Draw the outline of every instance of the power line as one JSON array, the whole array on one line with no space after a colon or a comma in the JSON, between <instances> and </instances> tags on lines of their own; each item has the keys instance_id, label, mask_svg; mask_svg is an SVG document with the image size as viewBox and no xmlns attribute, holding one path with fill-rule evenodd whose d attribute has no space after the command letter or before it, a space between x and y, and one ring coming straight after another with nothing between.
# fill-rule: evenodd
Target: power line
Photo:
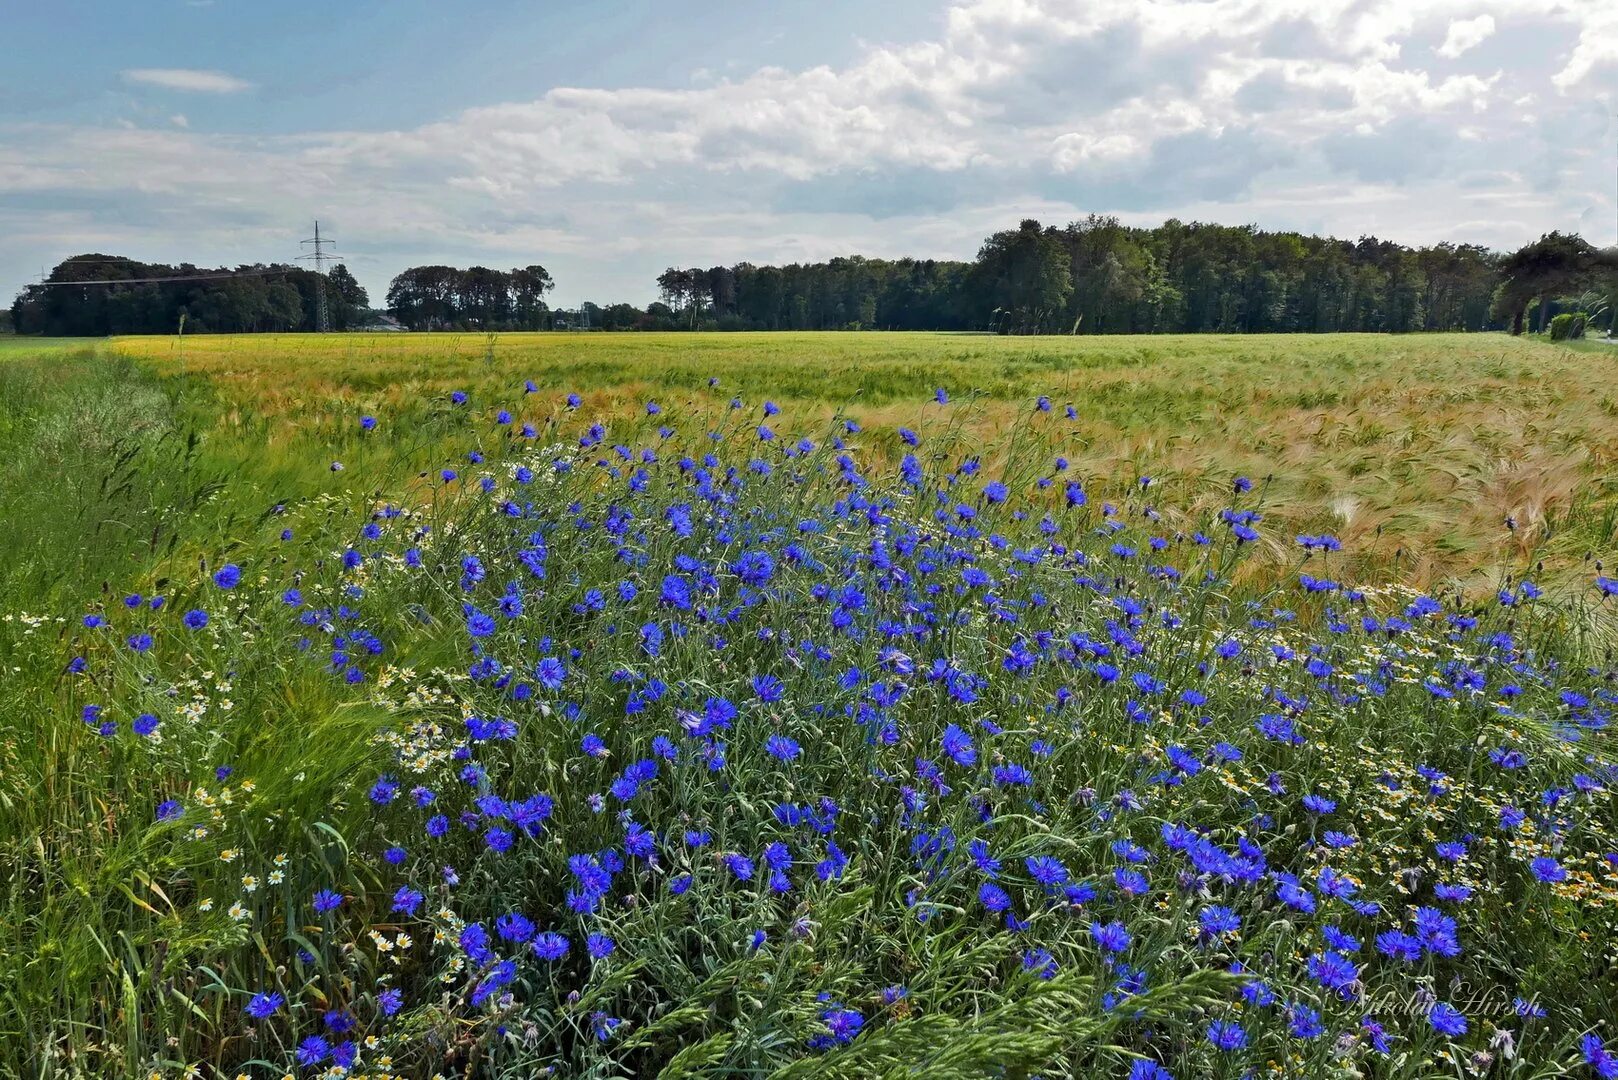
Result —
<instances>
[{"instance_id":1,"label":"power line","mask_svg":"<svg viewBox=\"0 0 1618 1080\"><path fill-rule=\"evenodd\" d=\"M314 224L315 237L300 241L300 245L313 245L313 252L299 256L299 260L314 260L316 272L324 274L324 261L340 259L341 256L325 252L324 247L328 245L334 245L335 241L329 238L322 238L318 219Z\"/></svg>"},{"instance_id":2,"label":"power line","mask_svg":"<svg viewBox=\"0 0 1618 1080\"><path fill-rule=\"evenodd\" d=\"M334 244L333 240L321 237L318 218L315 222L315 237L300 241L300 245L313 245L313 250L310 254L299 255L298 260L313 260L318 277L316 283L316 319L318 332L327 332L329 328L328 311L324 283L324 263L328 260L334 260L341 257L325 252L324 246Z\"/></svg>"}]
</instances>

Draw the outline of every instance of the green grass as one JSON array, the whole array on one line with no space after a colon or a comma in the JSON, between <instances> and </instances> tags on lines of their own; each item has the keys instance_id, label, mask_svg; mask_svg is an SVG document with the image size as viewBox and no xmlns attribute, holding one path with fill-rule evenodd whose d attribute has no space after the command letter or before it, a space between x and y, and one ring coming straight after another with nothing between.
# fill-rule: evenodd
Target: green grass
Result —
<instances>
[{"instance_id":1,"label":"green grass","mask_svg":"<svg viewBox=\"0 0 1618 1080\"><path fill-rule=\"evenodd\" d=\"M0 497L8 553L0 565L0 716L0 1017L0 1075L103 1076L112 1068L136 1076L137 1058L104 1054L120 1031L107 1028L109 1002L162 1008L160 1015L121 1012L115 1025L180 1027L187 1023L183 1000L158 989L170 972L218 938L172 933L155 909L184 895L162 887L177 866L135 822L149 820L157 799L150 762L102 755L84 743L63 672L65 640L79 611L113 605L131 587L183 601L182 582L259 530L281 492L293 499L327 474L321 468L280 471L250 444L226 442L207 421L210 395L151 372L95 342L0 340L0 455L10 472ZM248 761L300 752L320 764L300 766L300 793L327 807L319 792L339 786L371 751L355 724L374 731L375 720L335 703L320 680L275 679L274 696L242 705L273 709L289 720L275 744L255 744L256 728L188 747ZM213 658L250 680L250 658ZM347 826L341 815L321 813L321 820Z\"/></svg>"}]
</instances>

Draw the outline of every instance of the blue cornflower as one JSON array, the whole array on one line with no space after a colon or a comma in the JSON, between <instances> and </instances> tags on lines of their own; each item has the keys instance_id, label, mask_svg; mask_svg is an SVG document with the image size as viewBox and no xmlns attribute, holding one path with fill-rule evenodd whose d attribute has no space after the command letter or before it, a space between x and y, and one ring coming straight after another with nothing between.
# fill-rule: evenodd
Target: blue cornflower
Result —
<instances>
[{"instance_id":1,"label":"blue cornflower","mask_svg":"<svg viewBox=\"0 0 1618 1080\"><path fill-rule=\"evenodd\" d=\"M1580 1050L1586 1064L1592 1068L1596 1076L1607 1080L1618 1077L1618 1055L1606 1049L1601 1038L1593 1033L1587 1033L1580 1039Z\"/></svg>"},{"instance_id":2,"label":"blue cornflower","mask_svg":"<svg viewBox=\"0 0 1618 1080\"><path fill-rule=\"evenodd\" d=\"M1442 859L1446 861L1455 862L1459 861L1465 857L1467 849L1465 843L1457 841L1448 841L1435 844L1435 853Z\"/></svg>"},{"instance_id":3,"label":"blue cornflower","mask_svg":"<svg viewBox=\"0 0 1618 1080\"><path fill-rule=\"evenodd\" d=\"M822 1017L828 1027L831 1038L836 1044L846 1044L858 1035L864 1024L863 1014L856 1010L840 1007L827 1010Z\"/></svg>"},{"instance_id":4,"label":"blue cornflower","mask_svg":"<svg viewBox=\"0 0 1618 1080\"><path fill-rule=\"evenodd\" d=\"M510 984L516 978L516 964L512 961L506 960L498 963L479 981L470 997L470 1003L474 1006L480 1006L490 998L498 990Z\"/></svg>"},{"instance_id":5,"label":"blue cornflower","mask_svg":"<svg viewBox=\"0 0 1618 1080\"><path fill-rule=\"evenodd\" d=\"M766 741L766 750L772 756L784 762L793 760L801 754L801 747L798 742L784 735L773 735Z\"/></svg>"},{"instance_id":6,"label":"blue cornflower","mask_svg":"<svg viewBox=\"0 0 1618 1080\"><path fill-rule=\"evenodd\" d=\"M1149 891L1149 883L1145 875L1136 870L1124 868L1116 868L1114 872L1114 884L1123 895L1130 897L1142 895Z\"/></svg>"},{"instance_id":7,"label":"blue cornflower","mask_svg":"<svg viewBox=\"0 0 1618 1080\"><path fill-rule=\"evenodd\" d=\"M1418 938L1395 929L1384 931L1378 934L1375 940L1376 949L1384 955L1396 960L1408 963L1413 963L1420 959L1423 951L1421 942Z\"/></svg>"},{"instance_id":8,"label":"blue cornflower","mask_svg":"<svg viewBox=\"0 0 1618 1080\"><path fill-rule=\"evenodd\" d=\"M593 1037L598 1041L606 1041L610 1039L618 1027L622 1025L624 1021L599 1010L592 1013L590 1017L590 1026Z\"/></svg>"},{"instance_id":9,"label":"blue cornflower","mask_svg":"<svg viewBox=\"0 0 1618 1080\"><path fill-rule=\"evenodd\" d=\"M1568 871L1553 858L1548 856L1541 856L1532 860L1530 867L1533 876L1542 883L1559 883L1568 879Z\"/></svg>"},{"instance_id":10,"label":"blue cornflower","mask_svg":"<svg viewBox=\"0 0 1618 1080\"><path fill-rule=\"evenodd\" d=\"M1424 947L1435 954L1446 956L1457 956L1461 951L1457 935L1456 921L1437 909L1430 907L1418 907L1413 916L1414 928Z\"/></svg>"},{"instance_id":11,"label":"blue cornflower","mask_svg":"<svg viewBox=\"0 0 1618 1080\"><path fill-rule=\"evenodd\" d=\"M1022 957L1022 966L1025 971L1033 972L1037 974L1039 978L1047 980L1054 978L1059 967L1053 956L1048 950L1041 948L1033 948L1025 951Z\"/></svg>"},{"instance_id":12,"label":"blue cornflower","mask_svg":"<svg viewBox=\"0 0 1618 1080\"><path fill-rule=\"evenodd\" d=\"M284 997L278 992L259 992L254 995L246 1007L245 1012L253 1018L259 1020L267 1019L278 1011L284 1003Z\"/></svg>"},{"instance_id":13,"label":"blue cornflower","mask_svg":"<svg viewBox=\"0 0 1618 1080\"><path fill-rule=\"evenodd\" d=\"M1361 941L1335 925L1327 925L1322 927L1322 936L1331 949L1344 953L1357 953L1361 947Z\"/></svg>"},{"instance_id":14,"label":"blue cornflower","mask_svg":"<svg viewBox=\"0 0 1618 1080\"><path fill-rule=\"evenodd\" d=\"M1213 1021L1206 1030L1206 1040L1216 1048L1223 1051L1232 1051L1240 1049L1246 1045L1247 1033L1239 1024L1229 1021Z\"/></svg>"},{"instance_id":15,"label":"blue cornflower","mask_svg":"<svg viewBox=\"0 0 1618 1080\"><path fill-rule=\"evenodd\" d=\"M492 960L494 954L490 948L488 930L480 923L470 923L463 927L458 938L458 942L469 958L476 964L484 964Z\"/></svg>"},{"instance_id":16,"label":"blue cornflower","mask_svg":"<svg viewBox=\"0 0 1618 1080\"><path fill-rule=\"evenodd\" d=\"M1036 882L1048 889L1061 886L1069 879L1069 871L1061 861L1052 856L1029 856L1024 860L1026 869Z\"/></svg>"},{"instance_id":17,"label":"blue cornflower","mask_svg":"<svg viewBox=\"0 0 1618 1080\"><path fill-rule=\"evenodd\" d=\"M1211 939L1240 931L1240 918L1231 908L1219 905L1210 905L1199 912L1199 928L1203 939Z\"/></svg>"},{"instance_id":18,"label":"blue cornflower","mask_svg":"<svg viewBox=\"0 0 1618 1080\"><path fill-rule=\"evenodd\" d=\"M550 931L545 931L534 937L531 944L532 951L541 959L550 962L559 960L566 955L570 947L569 939L558 933Z\"/></svg>"},{"instance_id":19,"label":"blue cornflower","mask_svg":"<svg viewBox=\"0 0 1618 1080\"><path fill-rule=\"evenodd\" d=\"M1464 1015L1447 1003L1439 1002L1433 1004L1428 1014L1429 1023L1435 1031L1449 1037L1464 1035L1468 1029L1468 1023Z\"/></svg>"},{"instance_id":20,"label":"blue cornflower","mask_svg":"<svg viewBox=\"0 0 1618 1080\"><path fill-rule=\"evenodd\" d=\"M326 1039L318 1035L310 1035L301 1042L296 1053L297 1062L301 1065L307 1067L316 1065L325 1060L331 1053L330 1046Z\"/></svg>"},{"instance_id":21,"label":"blue cornflower","mask_svg":"<svg viewBox=\"0 0 1618 1080\"><path fill-rule=\"evenodd\" d=\"M1312 954L1307 963L1309 975L1324 988L1336 992L1345 997L1353 996L1358 976L1357 968L1352 959L1336 951Z\"/></svg>"},{"instance_id":22,"label":"blue cornflower","mask_svg":"<svg viewBox=\"0 0 1618 1080\"><path fill-rule=\"evenodd\" d=\"M971 737L954 723L947 725L941 737L942 748L945 754L958 765L968 767L975 765L977 760L977 753Z\"/></svg>"},{"instance_id":23,"label":"blue cornflower","mask_svg":"<svg viewBox=\"0 0 1618 1080\"><path fill-rule=\"evenodd\" d=\"M1547 1015L1545 1008L1533 1000L1516 997L1513 1001L1513 1008L1517 1015L1525 1018L1544 1019Z\"/></svg>"},{"instance_id":24,"label":"blue cornflower","mask_svg":"<svg viewBox=\"0 0 1618 1080\"><path fill-rule=\"evenodd\" d=\"M535 668L535 678L545 689L553 691L560 689L563 684L566 674L565 664L555 656L546 657L539 661Z\"/></svg>"},{"instance_id":25,"label":"blue cornflower","mask_svg":"<svg viewBox=\"0 0 1618 1080\"><path fill-rule=\"evenodd\" d=\"M1028 786L1033 784L1034 780L1033 774L1024 766L1016 763L1010 763L1005 765L997 766L991 771L991 777L995 785L1003 787L1014 786Z\"/></svg>"},{"instance_id":26,"label":"blue cornflower","mask_svg":"<svg viewBox=\"0 0 1618 1080\"><path fill-rule=\"evenodd\" d=\"M1093 921L1090 925L1090 934L1103 951L1110 953L1122 952L1130 945L1132 937L1121 922L1115 921L1105 924Z\"/></svg>"}]
</instances>

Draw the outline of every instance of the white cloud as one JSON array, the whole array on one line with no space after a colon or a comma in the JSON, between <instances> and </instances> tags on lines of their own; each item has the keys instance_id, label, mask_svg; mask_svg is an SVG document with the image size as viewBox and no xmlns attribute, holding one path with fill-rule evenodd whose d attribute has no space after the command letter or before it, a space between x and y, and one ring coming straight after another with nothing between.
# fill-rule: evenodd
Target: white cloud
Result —
<instances>
[{"instance_id":1,"label":"white cloud","mask_svg":"<svg viewBox=\"0 0 1618 1080\"><path fill-rule=\"evenodd\" d=\"M1031 215L1058 220L1097 210L1148 222L1170 216L1385 235L1415 243L1450 238L1511 245L1542 229L1612 218L1610 176L1595 156L1568 155L1551 144L1558 131L1589 127L1589 101L1618 93L1618 5L1596 0L1168 0L1148 5L1096 0L964 0L950 9L935 39L866 47L850 65L715 75L680 88L555 88L531 100L469 108L417 127L263 137L193 132L176 115L167 126L0 126L0 194L60 212L0 211L0 276L48 263L85 238L133 254L222 262L287 257L305 217L333 220L372 290L413 259L547 262L567 299L646 298L654 274L669 262L810 258L845 252L968 257L985 231ZM223 93L248 85L222 72L138 69L125 77L150 85ZM1512 35L1518 60L1497 71L1476 46L1494 32ZM176 222L184 222L186 251L157 250ZM1427 70L1436 51L1450 62Z\"/></svg>"},{"instance_id":2,"label":"white cloud","mask_svg":"<svg viewBox=\"0 0 1618 1080\"><path fill-rule=\"evenodd\" d=\"M1588 81L1597 71L1603 71L1610 77L1618 68L1618 6L1609 3L1598 6L1590 15L1566 64L1552 79L1557 88L1565 93ZM1608 106L1618 105L1618 98L1608 96Z\"/></svg>"},{"instance_id":3,"label":"white cloud","mask_svg":"<svg viewBox=\"0 0 1618 1080\"><path fill-rule=\"evenodd\" d=\"M1051 145L1051 161L1060 172L1071 172L1091 163L1124 161L1143 153L1144 145L1133 136L1121 133L1093 137L1078 133L1066 133L1056 138Z\"/></svg>"},{"instance_id":4,"label":"white cloud","mask_svg":"<svg viewBox=\"0 0 1618 1080\"><path fill-rule=\"evenodd\" d=\"M1494 34L1496 28L1494 17L1487 12L1470 19L1458 19L1449 24L1445 39L1436 51L1439 56L1454 59L1475 47Z\"/></svg>"},{"instance_id":5,"label":"white cloud","mask_svg":"<svg viewBox=\"0 0 1618 1080\"><path fill-rule=\"evenodd\" d=\"M225 94L240 92L249 89L253 84L223 72L212 70L173 68L140 68L124 70L121 74L125 80L133 83L180 91Z\"/></svg>"}]
</instances>

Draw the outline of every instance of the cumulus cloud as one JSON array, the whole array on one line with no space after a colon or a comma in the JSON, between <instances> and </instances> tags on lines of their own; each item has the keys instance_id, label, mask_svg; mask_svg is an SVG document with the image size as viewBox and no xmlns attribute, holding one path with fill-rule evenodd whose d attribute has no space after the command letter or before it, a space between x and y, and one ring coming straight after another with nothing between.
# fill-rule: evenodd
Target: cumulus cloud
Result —
<instances>
[{"instance_id":1,"label":"cumulus cloud","mask_svg":"<svg viewBox=\"0 0 1618 1080\"><path fill-rule=\"evenodd\" d=\"M1099 0L960 0L929 39L870 46L843 67L765 68L676 89L555 87L529 100L469 108L413 128L252 137L171 127L0 127L0 239L0 271L48 262L81 235L156 258L157 228L185 220L190 258L275 258L304 217L340 220L346 249L371 260L356 267L374 290L409 259L540 259L556 271L565 298L646 297L654 274L669 262L809 258L854 250L876 255L970 256L983 232L1031 215L1058 221L1096 210L1151 220L1198 217L1417 240L1466 239L1511 245L1540 230L1611 218L1610 176L1596 156L1567 153L1547 140L1563 123L1588 128L1590 100L1618 101L1618 6L1602 0L1169 0L1148 5ZM219 72L141 69L124 73L132 82L220 94L245 89L244 81ZM3 209L19 200L58 211L49 217ZM1491 35L1512 39L1512 60L1503 65ZM1495 223L1461 235L1458 221Z\"/></svg>"},{"instance_id":2,"label":"cumulus cloud","mask_svg":"<svg viewBox=\"0 0 1618 1080\"><path fill-rule=\"evenodd\" d=\"M1442 57L1453 59L1458 57L1480 44L1495 32L1495 22L1492 15L1485 13L1470 19L1458 19L1449 24L1444 41L1436 51Z\"/></svg>"},{"instance_id":3,"label":"cumulus cloud","mask_svg":"<svg viewBox=\"0 0 1618 1080\"><path fill-rule=\"evenodd\" d=\"M1566 63L1553 78L1554 85L1565 93L1594 80L1597 75L1605 75L1609 88L1618 73L1618 5L1603 4L1590 14L1584 24L1576 46ZM1608 105L1614 104L1613 95L1607 94Z\"/></svg>"},{"instance_id":4,"label":"cumulus cloud","mask_svg":"<svg viewBox=\"0 0 1618 1080\"><path fill-rule=\"evenodd\" d=\"M179 91L224 94L240 92L249 89L253 84L223 72L212 70L173 68L138 68L122 71L122 77L128 82Z\"/></svg>"}]
</instances>

